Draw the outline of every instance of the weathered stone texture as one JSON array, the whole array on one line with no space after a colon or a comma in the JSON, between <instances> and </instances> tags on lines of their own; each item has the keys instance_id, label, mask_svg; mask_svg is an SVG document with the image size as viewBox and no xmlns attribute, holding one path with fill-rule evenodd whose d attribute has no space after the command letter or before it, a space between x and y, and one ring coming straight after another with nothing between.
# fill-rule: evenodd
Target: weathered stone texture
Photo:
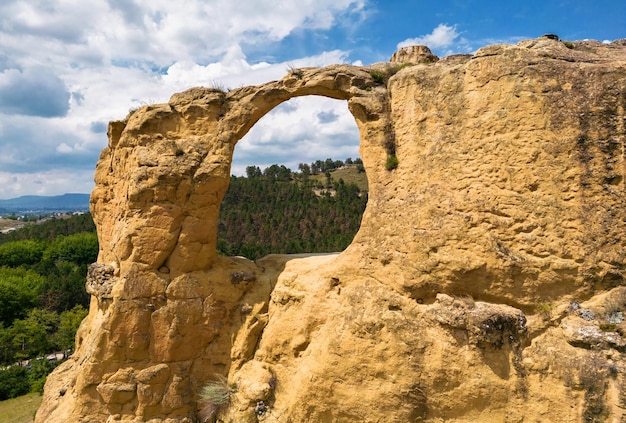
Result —
<instances>
[{"instance_id":1,"label":"weathered stone texture","mask_svg":"<svg viewBox=\"0 0 626 423\"><path fill-rule=\"evenodd\" d=\"M626 43L575 42L572 49L556 39L544 37L511 45L488 46L471 55L456 55L438 60L413 60L426 50L410 49L393 56L396 64L382 63L369 67L339 66L292 70L280 81L224 92L199 87L172 96L168 104L148 106L109 126L109 142L97 165L91 208L98 230L100 254L88 277L91 311L79 330L75 355L50 376L36 422L193 422L198 418L200 389L218 375L227 375L233 389L229 405L218 411L217 421L317 422L474 421L623 421L626 394L624 330L626 256L625 171ZM360 230L351 245L341 254L309 256L269 256L256 262L216 256L216 232L220 203L228 186L231 158L237 141L266 113L289 97L319 95L346 100L362 136L360 149L371 192ZM397 156L398 167L388 171L386 164L389 155Z\"/></svg>"}]
</instances>

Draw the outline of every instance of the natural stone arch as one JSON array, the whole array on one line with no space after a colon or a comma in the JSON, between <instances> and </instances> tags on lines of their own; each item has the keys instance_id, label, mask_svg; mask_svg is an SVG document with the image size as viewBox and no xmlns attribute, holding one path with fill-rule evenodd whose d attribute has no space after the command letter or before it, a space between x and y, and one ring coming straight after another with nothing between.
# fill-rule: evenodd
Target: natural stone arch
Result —
<instances>
[{"instance_id":1,"label":"natural stone arch","mask_svg":"<svg viewBox=\"0 0 626 423\"><path fill-rule=\"evenodd\" d=\"M538 409L537 419L580 421L585 409L597 408L582 391L572 397L571 380L582 380L573 355L604 370L591 375L602 386L612 386L607 398L620 396L607 368L624 368L624 338L607 334L575 313L570 300L591 308L622 292L625 275L625 112L624 43L577 42L572 50L558 40L544 38L482 48L472 56L455 56L402 69L386 81L374 80L368 71L398 70L387 63L365 68L342 66L296 71L279 81L227 93L201 88L174 95L168 104L146 107L109 127L109 144L100 157L91 202L101 247L98 263L91 267L87 288L93 295L89 314L77 335L76 353L49 377L37 422L98 421L191 422L197 415L197 392L216 373L227 375L241 387L224 421L241 421L241 413L254 417L256 401L269 399L273 368L279 381L272 421L334 421L338 419L382 421L516 419ZM340 255L303 258L270 257L255 263L239 258L216 257L211 225L228 182L230 161L236 140L269 108L290 97L317 93L345 97L360 129L362 155L371 191L360 231L350 247ZM555 319L524 318L545 302L557 304ZM387 141L392 141L400 166L386 171Z\"/></svg>"},{"instance_id":2,"label":"natural stone arch","mask_svg":"<svg viewBox=\"0 0 626 423\"><path fill-rule=\"evenodd\" d=\"M242 88L225 93L215 89L195 88L172 96L168 104L143 107L124 121L112 122L109 131L109 147L103 152L96 174L96 187L92 195L92 211L98 227L101 246L100 261L120 268L132 264L146 270L152 269L173 270L179 274L207 268L215 257L216 225L221 200L228 186L233 151L236 144L260 118L284 101L300 96L317 95L346 101L360 131L361 155L367 172L376 172L381 152L384 160L384 128L389 126L387 93L364 68L345 65L324 68L300 69L290 72L284 79L259 86Z\"/></svg>"},{"instance_id":3,"label":"natural stone arch","mask_svg":"<svg viewBox=\"0 0 626 423\"><path fill-rule=\"evenodd\" d=\"M359 131L353 115L349 112L347 101L321 96L300 96L285 101L266 113L235 146L231 171L231 181L221 206L218 229L218 254L242 256L254 260L269 254L335 253L344 251L353 240L360 226L367 199L367 176L361 162L359 150ZM311 214L307 212L312 204L294 204L291 194L287 198L280 193L297 191L308 200L331 208L342 217L337 220L320 213L318 205L313 205ZM242 185L250 183L260 190L252 198L240 196ZM234 218L236 210L250 201L256 203L245 213L246 217ZM271 212L275 206L286 211L277 215ZM290 172L291 183L285 185L287 176L285 172ZM292 234L291 238L284 232L284 227ZM343 167L336 166L345 161ZM318 225L321 217L323 225Z\"/></svg>"},{"instance_id":4,"label":"natural stone arch","mask_svg":"<svg viewBox=\"0 0 626 423\"><path fill-rule=\"evenodd\" d=\"M390 127L387 88L371 77L367 69L349 66L334 66L329 68L296 70L281 80L256 87L246 87L226 93L215 89L195 88L173 96L167 104L146 106L109 126L109 145L102 152L95 174L96 187L91 195L91 209L97 228L100 244L99 262L90 268L87 285L88 292L93 295L90 313L77 337L77 356L81 362L68 362L64 370L80 375L64 401L66 411L76 417L87 407L95 421L105 421L108 415L121 414L147 419L154 415L195 416L197 391L216 373L224 374L238 369L249 359L266 321L257 316L266 314L272 287L286 260L268 260L261 266L244 259L216 257L216 227L220 203L228 186L232 156L236 143L263 115L282 102L302 95L322 95L346 101L360 131L361 156L369 176L384 172L384 128ZM168 405L164 408L154 404L155 398L167 398ZM132 369L123 367L127 361L133 362ZM60 420L72 420L67 415L61 414Z\"/></svg>"}]
</instances>

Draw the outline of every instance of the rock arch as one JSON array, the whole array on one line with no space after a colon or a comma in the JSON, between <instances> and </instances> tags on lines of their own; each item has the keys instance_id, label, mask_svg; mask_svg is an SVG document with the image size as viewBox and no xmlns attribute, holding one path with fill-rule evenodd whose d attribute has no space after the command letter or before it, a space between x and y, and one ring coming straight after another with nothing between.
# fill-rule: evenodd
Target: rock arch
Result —
<instances>
[{"instance_id":1,"label":"rock arch","mask_svg":"<svg viewBox=\"0 0 626 423\"><path fill-rule=\"evenodd\" d=\"M617 398L625 396L623 378L608 369L626 369L624 338L616 332L606 333L573 311L572 299L594 308L624 298L626 217L625 43L575 42L570 48L556 39L544 37L511 45L488 46L473 54L452 56L436 61L421 47L394 56L415 62L414 66L384 63L368 67L338 66L293 71L280 81L224 92L199 87L173 96L168 104L148 106L109 126L109 144L98 161L91 206L101 246L98 262L90 268L87 287L92 296L90 312L78 333L76 353L49 378L36 422L137 421L189 423L198 415L197 393L215 374L228 375L239 389L223 421L255 419L255 405L274 397L266 421L315 421L518 420L522 419L579 421L597 411L619 420ZM271 256L257 262L215 255L215 223L229 179L231 157L236 143L263 114L286 99L302 95L322 95L346 100L360 130L361 154L369 181L369 201L357 237L341 255L290 259ZM554 304L560 322L524 317L545 303ZM588 394L571 388L572 380L588 380ZM384 164L392 151L400 165L389 171Z\"/></svg>"},{"instance_id":2,"label":"rock arch","mask_svg":"<svg viewBox=\"0 0 626 423\"><path fill-rule=\"evenodd\" d=\"M236 144L260 118L282 102L298 96L318 95L347 101L349 109L354 116L361 135L361 150L366 171L371 172L379 165L377 157L385 134L377 129L390 125L387 91L363 68L344 65L318 69L300 69L292 71L283 79L260 86L242 88L225 93L215 89L195 88L173 96L168 104L143 107L124 121L111 122L109 130L109 147L103 151L96 173L96 187L92 195L92 211L98 227L101 246L99 262L122 268L132 265L146 270L169 269L179 274L208 268L215 257L216 220L220 202L227 188L233 151Z\"/></svg>"},{"instance_id":3,"label":"rock arch","mask_svg":"<svg viewBox=\"0 0 626 423\"><path fill-rule=\"evenodd\" d=\"M380 129L390 127L388 93L385 85L371 77L368 67L332 66L327 68L294 70L281 80L254 87L246 87L227 92L205 88L195 88L172 96L167 104L146 106L109 125L109 143L102 153L95 172L96 186L91 195L91 210L97 228L100 245L98 262L89 269L87 289L92 296L90 312L77 336L77 350L73 360L60 369L76 378L58 410L56 401L45 402L37 418L47 421L79 421L81 415L89 415L90 421L106 421L108 416L117 415L145 420L164 415L184 421L196 415L197 394L202 386L216 374L225 374L242 366L249 358L267 321L269 297L286 259L268 259L258 265L245 259L218 257L216 253L216 232L220 203L228 187L232 155L236 144L260 118L279 104L293 97L309 95L320 95L346 101L360 131L361 156L369 176L384 171L385 133ZM68 389L52 385L64 380L52 377L47 392ZM383 64L378 67L384 72L390 65Z\"/></svg>"}]
</instances>

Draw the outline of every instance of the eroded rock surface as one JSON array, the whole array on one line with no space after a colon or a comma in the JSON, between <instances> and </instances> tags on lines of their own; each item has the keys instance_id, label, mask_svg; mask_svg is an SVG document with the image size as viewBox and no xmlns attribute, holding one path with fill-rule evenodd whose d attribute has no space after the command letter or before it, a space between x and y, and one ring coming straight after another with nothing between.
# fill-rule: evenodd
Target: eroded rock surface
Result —
<instances>
[{"instance_id":1,"label":"eroded rock surface","mask_svg":"<svg viewBox=\"0 0 626 423\"><path fill-rule=\"evenodd\" d=\"M624 324L618 314L626 309L624 282L626 263L625 165L626 43L575 42L570 46L546 36L516 44L487 46L474 54L424 60L428 49L416 48L394 55L394 62L362 67L342 65L290 71L282 80L226 92L198 87L173 96L167 104L148 106L109 126L109 142L97 165L91 209L99 233L100 254L88 277L91 311L78 332L76 353L50 376L36 422L201 422L201 387L228 375L227 405L207 404L217 421L320 422L460 421L621 421L626 403ZM309 256L270 256L257 261L216 256L218 208L228 186L232 154L238 140L265 114L283 101L302 95L320 95L346 100L361 132L361 155L368 175L369 201L354 243L340 254ZM389 156L397 157L398 167L388 170Z\"/></svg>"}]
</instances>

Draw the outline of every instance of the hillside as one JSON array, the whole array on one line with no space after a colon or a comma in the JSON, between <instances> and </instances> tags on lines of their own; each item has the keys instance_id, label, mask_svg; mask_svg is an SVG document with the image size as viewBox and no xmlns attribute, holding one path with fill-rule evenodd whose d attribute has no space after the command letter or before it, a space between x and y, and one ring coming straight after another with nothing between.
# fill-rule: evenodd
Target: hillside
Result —
<instances>
[{"instance_id":1,"label":"hillside","mask_svg":"<svg viewBox=\"0 0 626 423\"><path fill-rule=\"evenodd\" d=\"M367 192L359 188L358 184L366 187L365 173L359 171L356 166L345 167L340 160L338 167L316 175L307 175L289 170L283 166L274 165L264 169L248 168L248 177L231 177L230 184L221 205L217 232L218 240L217 249L222 254L232 256L244 256L253 260L271 253L309 253L341 251L347 247L358 230L367 199Z\"/></svg>"},{"instance_id":2,"label":"hillside","mask_svg":"<svg viewBox=\"0 0 626 423\"><path fill-rule=\"evenodd\" d=\"M32 195L22 196L17 198L0 200L0 214L5 214L29 212L30 213L56 211L87 211L89 208L89 194L77 194L69 193L56 196L40 196Z\"/></svg>"}]
</instances>

